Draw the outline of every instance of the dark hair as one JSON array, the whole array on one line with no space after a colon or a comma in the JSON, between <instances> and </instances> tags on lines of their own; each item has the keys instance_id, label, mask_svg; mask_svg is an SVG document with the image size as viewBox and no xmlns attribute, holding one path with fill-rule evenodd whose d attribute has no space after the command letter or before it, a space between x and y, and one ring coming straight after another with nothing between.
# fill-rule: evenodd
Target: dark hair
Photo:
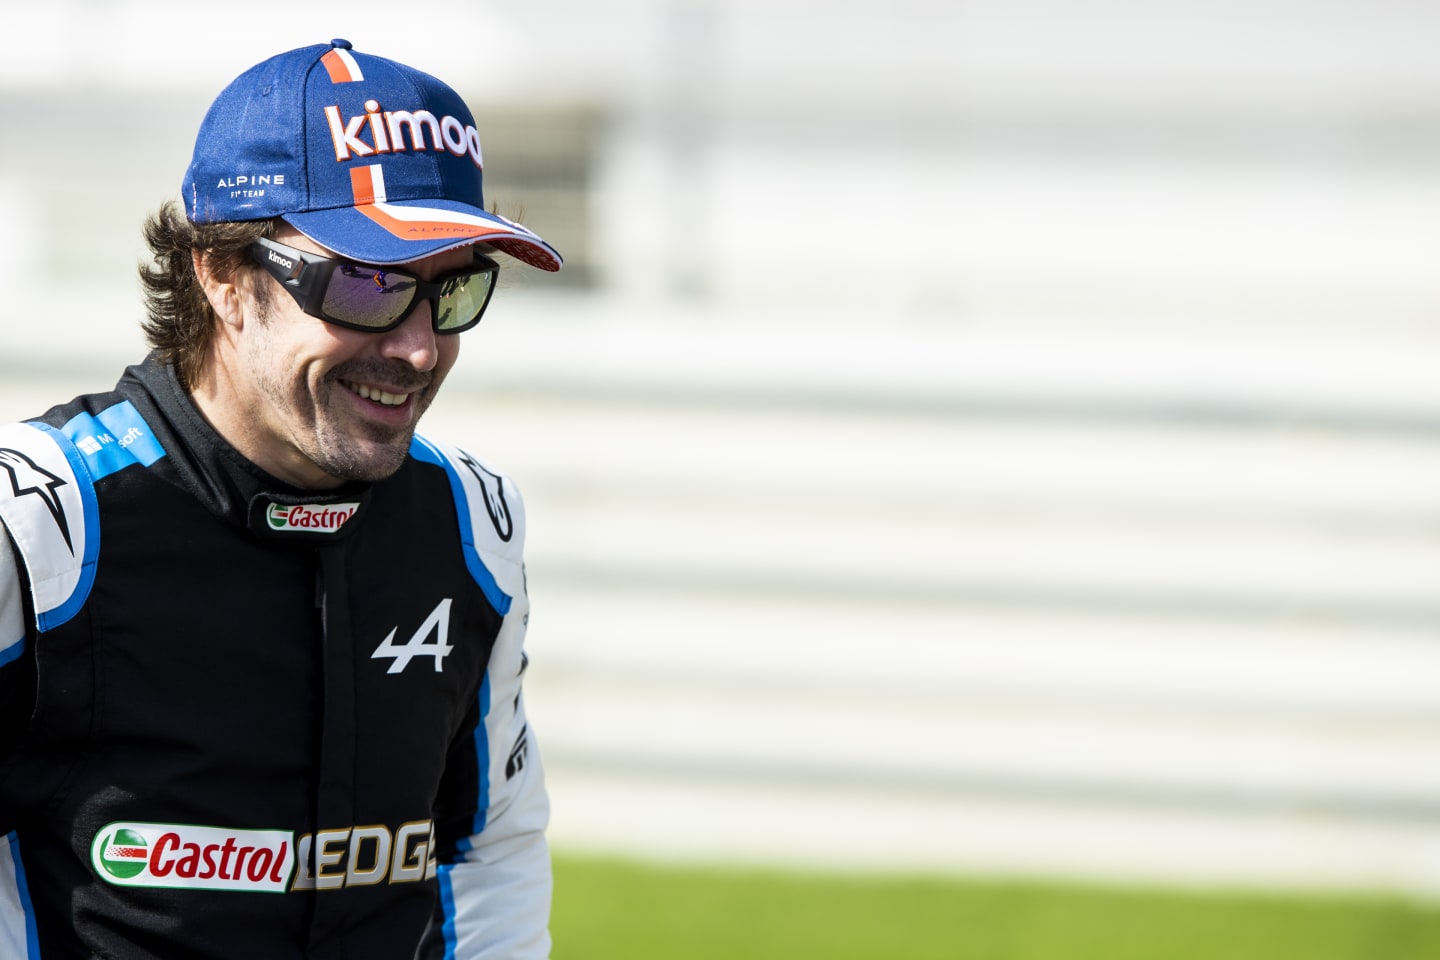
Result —
<instances>
[{"instance_id":1,"label":"dark hair","mask_svg":"<svg viewBox=\"0 0 1440 960\"><path fill-rule=\"evenodd\" d=\"M197 252L208 258L220 279L229 279L237 269L249 266L247 250L254 241L274 234L278 221L274 219L206 224L191 224L178 203L170 200L144 221L143 233L151 254L151 261L140 264L139 273L145 296L146 318L141 325L148 345L162 361L173 364L183 385L195 383L210 348L218 319L196 275L192 255ZM256 294L263 307L268 285L259 283Z\"/></svg>"}]
</instances>

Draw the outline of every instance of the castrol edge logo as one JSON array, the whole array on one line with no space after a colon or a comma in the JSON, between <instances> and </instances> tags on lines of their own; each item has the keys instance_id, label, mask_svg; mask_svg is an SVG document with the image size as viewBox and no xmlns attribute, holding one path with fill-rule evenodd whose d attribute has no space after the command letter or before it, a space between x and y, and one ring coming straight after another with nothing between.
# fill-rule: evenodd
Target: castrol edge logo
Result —
<instances>
[{"instance_id":1,"label":"castrol edge logo","mask_svg":"<svg viewBox=\"0 0 1440 960\"><path fill-rule=\"evenodd\" d=\"M347 503L317 504L300 504L290 505L271 503L266 507L266 519L271 529L284 532L334 533L355 515L361 505L357 502Z\"/></svg>"},{"instance_id":2,"label":"castrol edge logo","mask_svg":"<svg viewBox=\"0 0 1440 960\"><path fill-rule=\"evenodd\" d=\"M285 831L233 830L210 827L127 822L110 824L96 833L91 850L92 865L100 878L119 886L286 892L295 867L295 850L292 833Z\"/></svg>"},{"instance_id":3,"label":"castrol edge logo","mask_svg":"<svg viewBox=\"0 0 1440 960\"><path fill-rule=\"evenodd\" d=\"M393 831L381 824L322 831L297 837L289 831L239 830L190 825L129 822L114 822L98 831L91 845L92 864L98 877L116 886L276 892L343 889L349 887L416 882L436 876L433 821L410 821Z\"/></svg>"}]
</instances>

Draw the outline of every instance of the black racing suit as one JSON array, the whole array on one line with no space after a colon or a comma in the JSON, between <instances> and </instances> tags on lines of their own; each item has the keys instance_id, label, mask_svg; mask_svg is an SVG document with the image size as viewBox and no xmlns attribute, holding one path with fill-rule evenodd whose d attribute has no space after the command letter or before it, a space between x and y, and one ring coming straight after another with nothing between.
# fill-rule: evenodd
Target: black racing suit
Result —
<instances>
[{"instance_id":1,"label":"black racing suit","mask_svg":"<svg viewBox=\"0 0 1440 960\"><path fill-rule=\"evenodd\" d=\"M204 421L168 367L151 360L128 370L112 392L81 397L27 423L0 428L0 837L0 958L407 960L412 957L529 958L549 955L550 864L544 838L548 809L537 749L527 729L520 689L528 605L522 564L523 510L513 485L460 451L417 437L402 468L387 480L320 493L287 487L245 460Z\"/></svg>"}]
</instances>

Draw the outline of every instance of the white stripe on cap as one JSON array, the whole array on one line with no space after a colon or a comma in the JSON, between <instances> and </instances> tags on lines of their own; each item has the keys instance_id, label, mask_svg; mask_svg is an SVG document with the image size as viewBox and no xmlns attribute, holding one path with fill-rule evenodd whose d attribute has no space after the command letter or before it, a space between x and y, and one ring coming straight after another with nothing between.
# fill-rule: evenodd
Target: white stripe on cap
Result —
<instances>
[{"instance_id":1,"label":"white stripe on cap","mask_svg":"<svg viewBox=\"0 0 1440 960\"><path fill-rule=\"evenodd\" d=\"M332 83L364 81L364 75L358 63L348 49L341 47L332 47L321 58L325 65ZM341 68L337 70L335 61L339 61Z\"/></svg>"}]
</instances>

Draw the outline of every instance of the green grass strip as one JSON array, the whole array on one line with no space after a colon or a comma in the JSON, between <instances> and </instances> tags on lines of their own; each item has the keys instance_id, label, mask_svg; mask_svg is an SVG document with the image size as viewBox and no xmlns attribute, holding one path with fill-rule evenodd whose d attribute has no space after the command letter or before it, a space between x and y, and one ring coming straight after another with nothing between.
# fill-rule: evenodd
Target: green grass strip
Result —
<instances>
[{"instance_id":1,"label":"green grass strip","mask_svg":"<svg viewBox=\"0 0 1440 960\"><path fill-rule=\"evenodd\" d=\"M1028 882L788 872L774 870L665 865L561 855L556 857L556 895L552 926L556 960L740 960L819 958L826 960L1207 960L1426 960L1440 957L1440 905L1369 896L1161 891Z\"/></svg>"}]
</instances>

